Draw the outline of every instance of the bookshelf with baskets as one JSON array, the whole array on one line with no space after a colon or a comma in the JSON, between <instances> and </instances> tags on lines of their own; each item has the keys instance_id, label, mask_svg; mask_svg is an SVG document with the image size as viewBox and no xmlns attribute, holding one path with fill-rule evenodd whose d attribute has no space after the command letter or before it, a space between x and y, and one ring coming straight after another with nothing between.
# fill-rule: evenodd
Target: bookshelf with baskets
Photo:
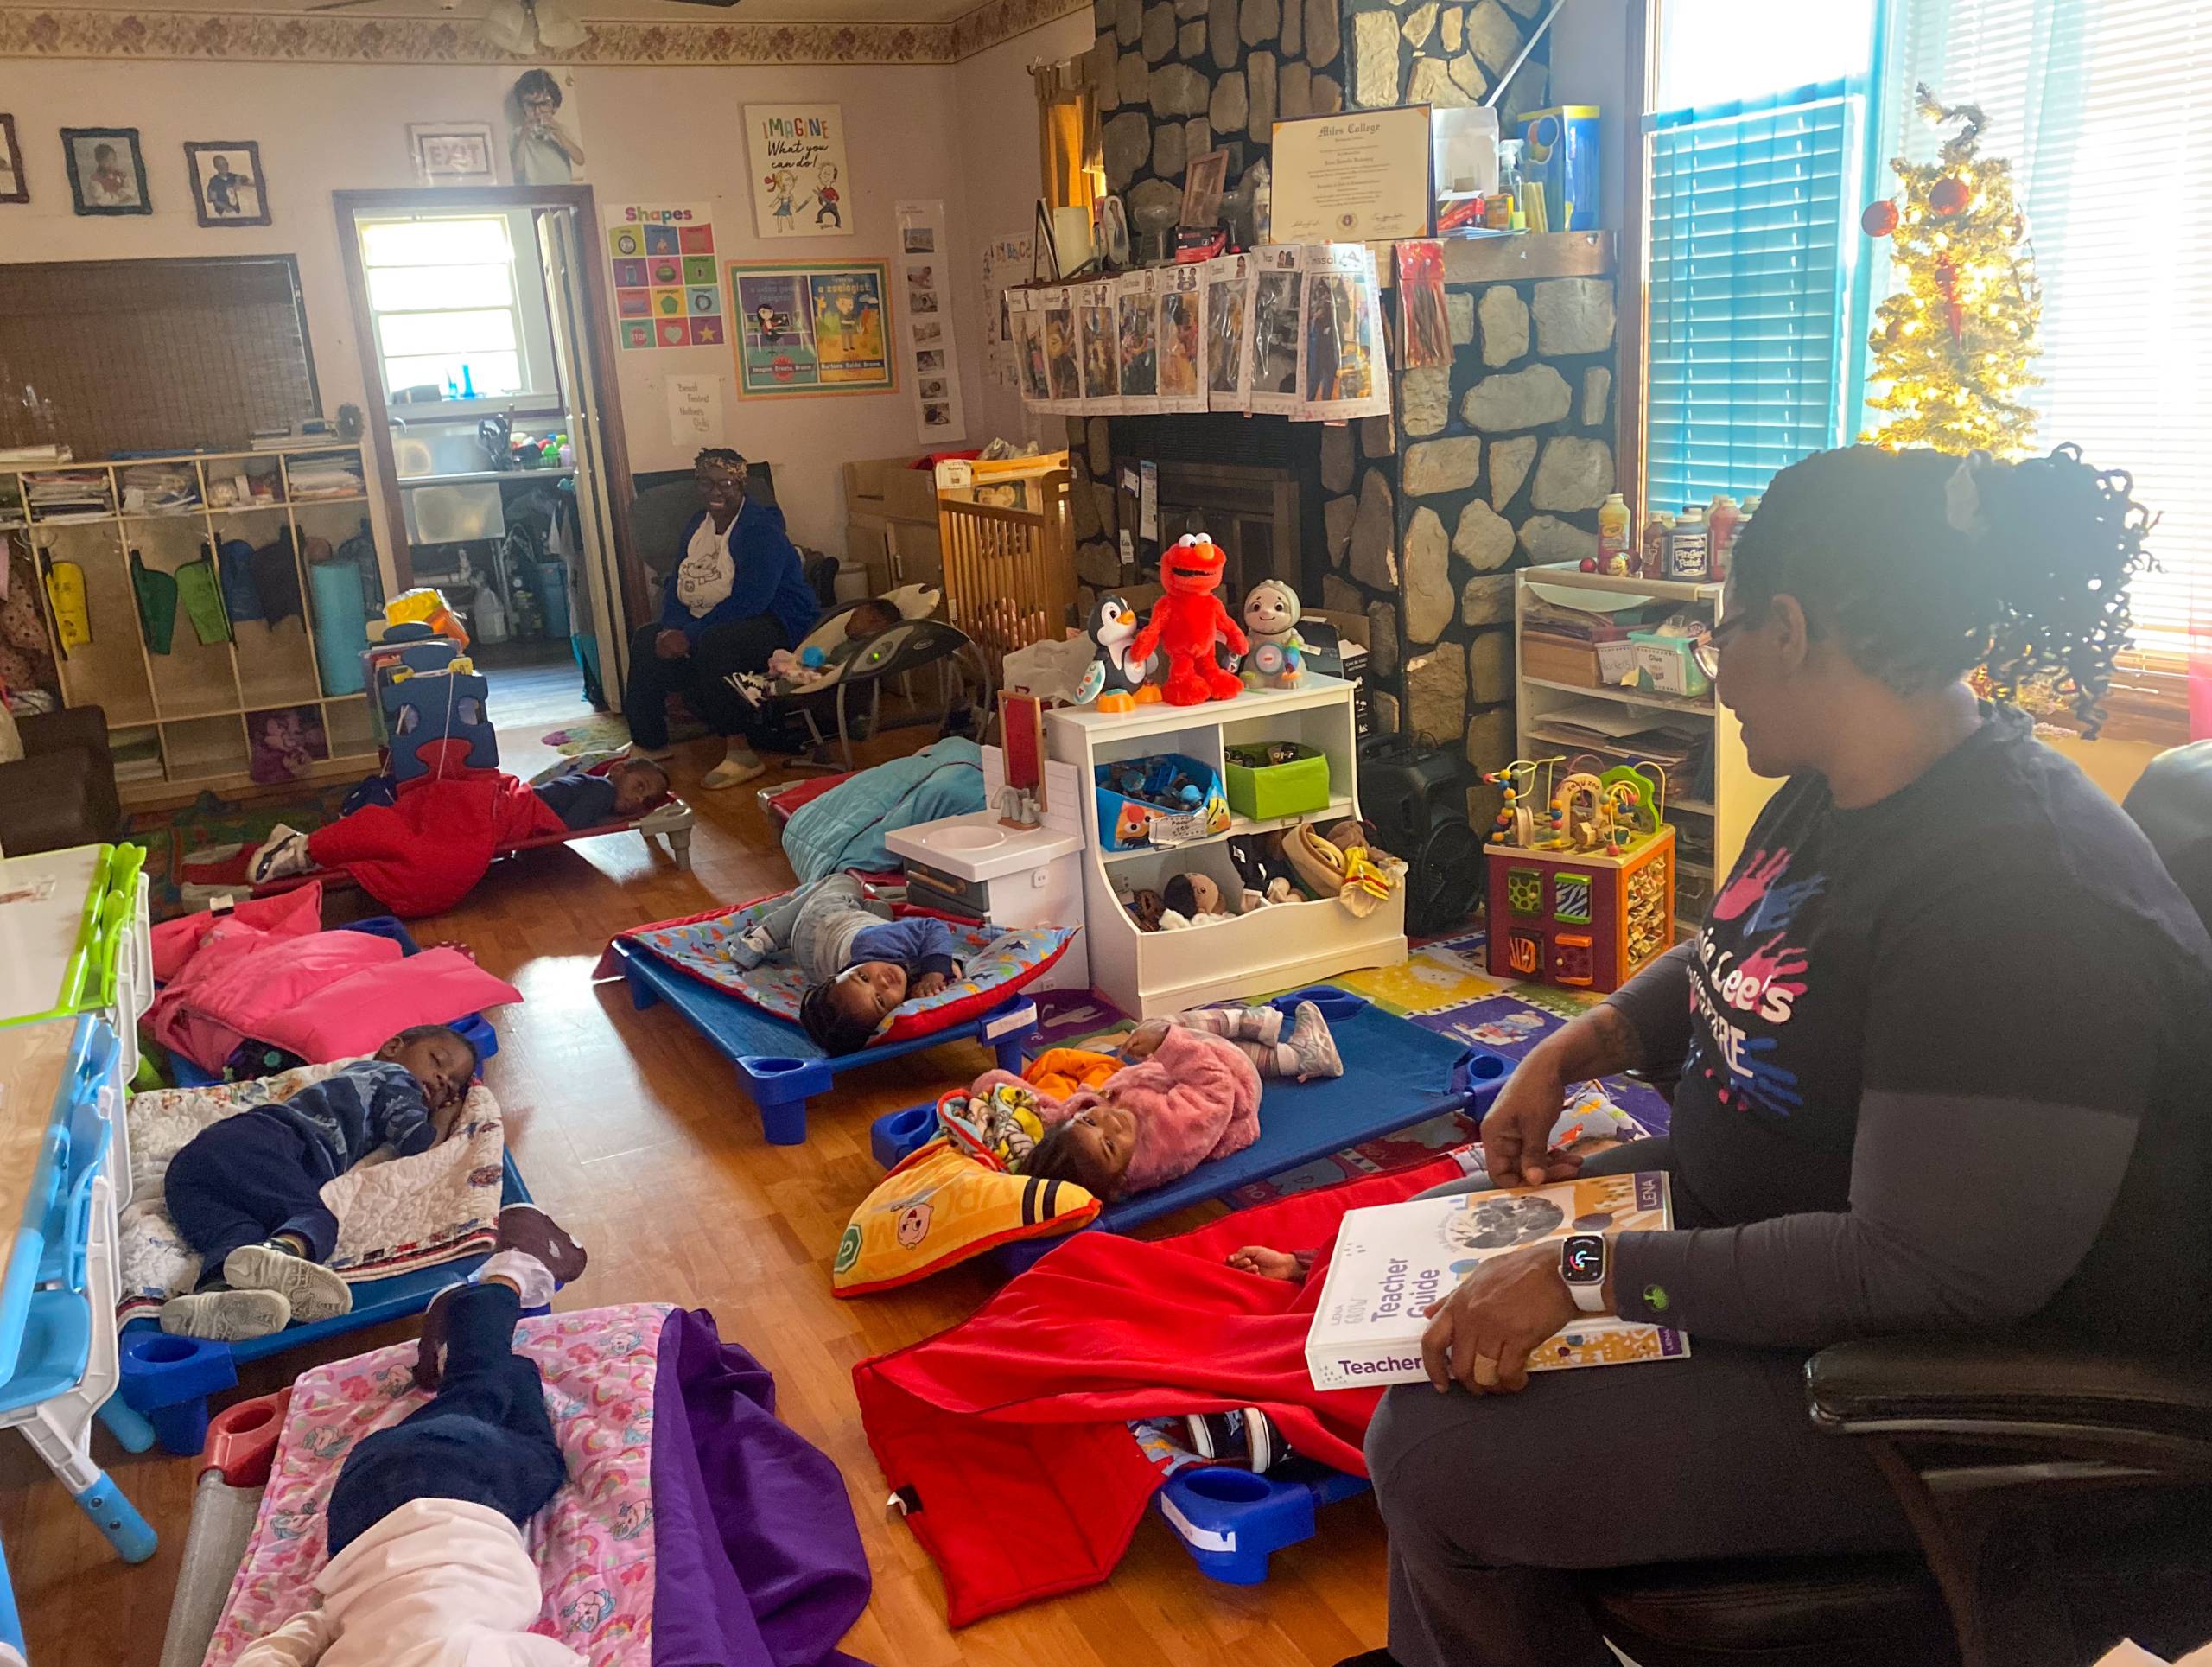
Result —
<instances>
[{"instance_id":1,"label":"bookshelf with baskets","mask_svg":"<svg viewBox=\"0 0 2212 1667\"><path fill-rule=\"evenodd\" d=\"M108 722L119 791L126 805L143 805L208 789L227 791L251 784L252 718L296 712L297 746L309 761L297 774L310 779L365 773L375 766L379 735L350 651L316 639L318 623L350 639L350 623L317 605L317 589L344 600L340 566L361 581L364 613L384 586L381 549L374 573L334 554L351 539L373 538L360 444L305 442L275 449L63 461L0 461L0 539L29 541L46 595L44 614L65 705L99 704ZM174 582L178 570L215 554L235 539L265 555L254 569L280 590L285 577L270 547L284 547L298 602L281 620L232 619L228 587L216 583L218 624L175 607L167 652L158 651L140 602L138 567ZM64 646L53 576L58 564L81 577L86 639ZM306 557L310 539L327 544L334 559L311 566ZM315 567L330 568L318 587Z\"/></svg>"}]
</instances>

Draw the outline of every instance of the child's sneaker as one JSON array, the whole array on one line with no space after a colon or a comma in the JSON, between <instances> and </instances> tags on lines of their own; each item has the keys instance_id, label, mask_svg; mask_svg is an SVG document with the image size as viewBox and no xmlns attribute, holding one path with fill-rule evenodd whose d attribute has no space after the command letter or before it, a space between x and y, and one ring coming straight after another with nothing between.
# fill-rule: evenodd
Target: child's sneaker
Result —
<instances>
[{"instance_id":1,"label":"child's sneaker","mask_svg":"<svg viewBox=\"0 0 2212 1667\"><path fill-rule=\"evenodd\" d=\"M519 1250L534 1257L563 1285L572 1282L583 1273L588 1262L586 1250L543 1210L531 1204L513 1204L502 1208L497 1218L497 1247L501 1250Z\"/></svg>"},{"instance_id":2,"label":"child's sneaker","mask_svg":"<svg viewBox=\"0 0 2212 1667\"><path fill-rule=\"evenodd\" d=\"M234 1249L225 1259L221 1274L234 1291L280 1294L289 1303L290 1319L303 1325L349 1314L353 1305L351 1287L333 1269L271 1243Z\"/></svg>"},{"instance_id":3,"label":"child's sneaker","mask_svg":"<svg viewBox=\"0 0 2212 1667\"><path fill-rule=\"evenodd\" d=\"M249 859L245 875L248 883L256 885L306 872L314 865L308 851L308 836L279 823Z\"/></svg>"},{"instance_id":4,"label":"child's sneaker","mask_svg":"<svg viewBox=\"0 0 2212 1667\"><path fill-rule=\"evenodd\" d=\"M291 1320L291 1305L280 1292L232 1289L177 1296L168 1301L159 1312L160 1328L168 1334L224 1342L241 1341L269 1335L283 1330Z\"/></svg>"},{"instance_id":5,"label":"child's sneaker","mask_svg":"<svg viewBox=\"0 0 2212 1667\"><path fill-rule=\"evenodd\" d=\"M1187 1415L1190 1447L1204 1461L1243 1467L1256 1473L1263 1473L1291 1456L1291 1451L1267 1414L1255 1406L1232 1412Z\"/></svg>"},{"instance_id":6,"label":"child's sneaker","mask_svg":"<svg viewBox=\"0 0 2212 1667\"><path fill-rule=\"evenodd\" d=\"M1295 1024L1287 1040L1297 1064L1294 1074L1298 1081L1341 1077L1344 1072L1340 1053L1319 1006L1310 1001L1298 1002L1294 1011Z\"/></svg>"}]
</instances>

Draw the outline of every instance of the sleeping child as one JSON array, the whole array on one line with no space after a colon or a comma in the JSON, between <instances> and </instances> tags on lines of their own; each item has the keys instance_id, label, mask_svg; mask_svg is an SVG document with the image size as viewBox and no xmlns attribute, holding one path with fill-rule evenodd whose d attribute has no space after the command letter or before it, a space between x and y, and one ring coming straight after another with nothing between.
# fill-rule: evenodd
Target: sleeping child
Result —
<instances>
[{"instance_id":1,"label":"sleeping child","mask_svg":"<svg viewBox=\"0 0 2212 1667\"><path fill-rule=\"evenodd\" d=\"M803 692L829 679L835 671L852 660L862 642L900 623L904 616L894 604L880 597L859 601L844 615L843 633L813 665L808 664L792 649L777 649L769 655L765 673L745 671L729 672L725 680L734 690L757 709L766 698Z\"/></svg>"},{"instance_id":2,"label":"sleeping child","mask_svg":"<svg viewBox=\"0 0 2212 1667\"><path fill-rule=\"evenodd\" d=\"M501 1249L470 1282L442 1293L424 1317L425 1386L436 1394L396 1424L365 1435L345 1457L325 1508L328 1562L314 1578L321 1602L251 1645L235 1661L244 1667L586 1667L584 1656L532 1630L544 1602L539 1570L524 1536L527 1526L568 1478L537 1363L512 1351L519 1312L550 1301L556 1274L524 1249Z\"/></svg>"},{"instance_id":3,"label":"sleeping child","mask_svg":"<svg viewBox=\"0 0 2212 1667\"><path fill-rule=\"evenodd\" d=\"M757 967L774 957L787 955L807 982L798 1017L807 1034L830 1056L848 1054L867 1045L887 1017L905 1001L934 996L959 973L952 933L944 921L924 915L893 919L887 906L868 898L858 880L840 873L798 888L770 907L728 948L740 967Z\"/></svg>"},{"instance_id":4,"label":"sleeping child","mask_svg":"<svg viewBox=\"0 0 2212 1667\"><path fill-rule=\"evenodd\" d=\"M601 776L563 776L537 789L501 771L462 768L404 782L390 804L371 804L307 834L279 824L245 862L242 879L255 886L320 868L346 873L388 910L406 919L439 913L458 902L482 877L497 852L534 838L552 837L641 814L667 792L668 779L659 764L633 755L617 761Z\"/></svg>"},{"instance_id":5,"label":"sleeping child","mask_svg":"<svg viewBox=\"0 0 2212 1667\"><path fill-rule=\"evenodd\" d=\"M159 1318L164 1332L226 1342L248 1339L351 1312L351 1287L325 1263L334 1250L339 1221L321 1200L321 1187L388 1144L401 1157L423 1152L452 1133L479 1063L472 1044L447 1026L416 1026L391 1037L375 1054L296 1091L288 1098L257 1105L211 1124L188 1141L170 1162L164 1184L166 1207L181 1236L203 1259L199 1289L166 1302Z\"/></svg>"},{"instance_id":6,"label":"sleeping child","mask_svg":"<svg viewBox=\"0 0 2212 1667\"><path fill-rule=\"evenodd\" d=\"M1300 1082L1343 1076L1342 1060L1327 1023L1314 1002L1299 1002L1292 1019L1273 1006L1203 1008L1141 1022L1121 1043L1116 1053L1122 1062L1133 1063L1152 1057L1169 1026L1203 1030L1236 1043L1250 1059L1262 1077L1291 1077Z\"/></svg>"}]
</instances>

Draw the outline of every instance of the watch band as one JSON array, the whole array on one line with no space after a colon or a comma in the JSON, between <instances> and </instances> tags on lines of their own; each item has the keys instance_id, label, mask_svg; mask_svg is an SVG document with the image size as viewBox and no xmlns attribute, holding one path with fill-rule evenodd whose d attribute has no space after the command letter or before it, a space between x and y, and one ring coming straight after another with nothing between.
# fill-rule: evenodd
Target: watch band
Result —
<instances>
[{"instance_id":1,"label":"watch band","mask_svg":"<svg viewBox=\"0 0 2212 1667\"><path fill-rule=\"evenodd\" d=\"M1567 1288L1578 1309L1588 1314L1601 1314L1605 1311L1603 1285L1577 1285L1570 1284Z\"/></svg>"}]
</instances>

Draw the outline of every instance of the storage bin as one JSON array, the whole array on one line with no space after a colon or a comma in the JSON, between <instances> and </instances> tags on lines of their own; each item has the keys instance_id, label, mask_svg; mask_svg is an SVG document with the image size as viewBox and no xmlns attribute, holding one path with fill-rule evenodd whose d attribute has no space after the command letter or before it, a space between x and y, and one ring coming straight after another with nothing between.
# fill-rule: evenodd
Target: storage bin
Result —
<instances>
[{"instance_id":1,"label":"storage bin","mask_svg":"<svg viewBox=\"0 0 2212 1667\"><path fill-rule=\"evenodd\" d=\"M1304 743L1292 743L1297 756L1281 763L1268 763L1268 743L1232 745L1226 749L1225 786L1230 810L1255 821L1294 816L1326 808L1331 798L1330 770L1326 755Z\"/></svg>"},{"instance_id":2,"label":"storage bin","mask_svg":"<svg viewBox=\"0 0 2212 1667\"><path fill-rule=\"evenodd\" d=\"M1693 655L1694 639L1659 635L1656 633L1638 632L1630 633L1634 648L1637 686L1645 690L1694 698L1707 695L1712 684Z\"/></svg>"},{"instance_id":3,"label":"storage bin","mask_svg":"<svg viewBox=\"0 0 2212 1667\"><path fill-rule=\"evenodd\" d=\"M1229 831L1231 813L1219 775L1211 766L1185 755L1166 754L1096 766L1095 781L1102 848L1118 851L1174 846ZM1195 802L1180 810L1170 810L1166 804L1169 787L1179 776L1199 791ZM1133 771L1139 779L1141 797L1126 793L1120 789Z\"/></svg>"}]
</instances>

